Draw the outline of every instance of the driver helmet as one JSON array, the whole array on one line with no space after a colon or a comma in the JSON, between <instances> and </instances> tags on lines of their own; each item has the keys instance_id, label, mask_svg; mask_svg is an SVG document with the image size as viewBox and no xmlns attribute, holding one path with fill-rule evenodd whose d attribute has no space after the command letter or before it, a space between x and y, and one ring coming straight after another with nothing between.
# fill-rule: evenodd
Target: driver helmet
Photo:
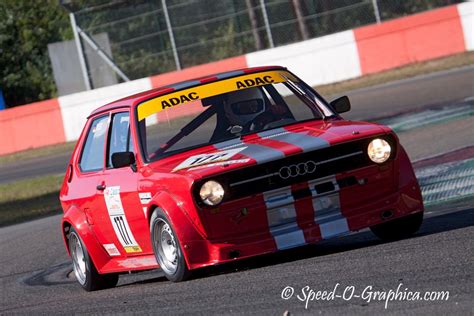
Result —
<instances>
[{"instance_id":1,"label":"driver helmet","mask_svg":"<svg viewBox=\"0 0 474 316\"><path fill-rule=\"evenodd\" d=\"M250 89L240 90L228 93L225 101L224 102L224 109L226 117L231 125L237 125L244 126L255 119L259 115L265 111L265 97L261 89L257 88L248 88Z\"/></svg>"}]
</instances>

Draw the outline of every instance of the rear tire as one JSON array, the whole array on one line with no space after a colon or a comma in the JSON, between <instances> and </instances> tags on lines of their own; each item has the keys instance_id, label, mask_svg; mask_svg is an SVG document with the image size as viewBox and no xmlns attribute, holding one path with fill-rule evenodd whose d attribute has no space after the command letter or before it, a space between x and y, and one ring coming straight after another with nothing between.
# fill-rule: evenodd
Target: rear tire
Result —
<instances>
[{"instance_id":1,"label":"rear tire","mask_svg":"<svg viewBox=\"0 0 474 316\"><path fill-rule=\"evenodd\" d=\"M389 241L402 239L410 236L414 234L420 227L422 223L423 219L423 212L420 212L413 214L399 218L380 224L370 227L371 231L379 238L383 240Z\"/></svg>"},{"instance_id":2,"label":"rear tire","mask_svg":"<svg viewBox=\"0 0 474 316\"><path fill-rule=\"evenodd\" d=\"M153 213L150 220L150 232L153 249L156 259L167 279L173 282L179 282L184 281L189 278L191 274L188 268L177 236L168 219L165 214L160 208L156 208Z\"/></svg>"},{"instance_id":3,"label":"rear tire","mask_svg":"<svg viewBox=\"0 0 474 316\"><path fill-rule=\"evenodd\" d=\"M114 287L118 284L119 274L99 274L89 255L85 246L80 238L78 233L72 227L68 239L68 243L69 249L73 263L73 269L78 283L87 291L92 291Z\"/></svg>"}]
</instances>

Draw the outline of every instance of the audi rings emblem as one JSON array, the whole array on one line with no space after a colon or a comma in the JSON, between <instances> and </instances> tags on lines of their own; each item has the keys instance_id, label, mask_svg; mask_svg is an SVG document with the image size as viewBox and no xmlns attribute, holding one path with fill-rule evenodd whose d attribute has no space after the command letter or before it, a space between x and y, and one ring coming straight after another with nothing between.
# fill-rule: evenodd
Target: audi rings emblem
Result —
<instances>
[{"instance_id":1,"label":"audi rings emblem","mask_svg":"<svg viewBox=\"0 0 474 316\"><path fill-rule=\"evenodd\" d=\"M302 163L285 166L279 169L279 175L282 179L286 180L287 179L314 173L316 170L317 165L315 161L310 160Z\"/></svg>"}]
</instances>

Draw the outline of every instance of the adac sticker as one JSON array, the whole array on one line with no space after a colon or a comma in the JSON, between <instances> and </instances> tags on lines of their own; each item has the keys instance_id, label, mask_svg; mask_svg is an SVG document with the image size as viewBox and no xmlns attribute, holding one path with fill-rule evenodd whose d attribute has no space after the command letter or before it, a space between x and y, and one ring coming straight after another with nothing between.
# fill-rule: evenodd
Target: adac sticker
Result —
<instances>
[{"instance_id":1,"label":"adac sticker","mask_svg":"<svg viewBox=\"0 0 474 316\"><path fill-rule=\"evenodd\" d=\"M271 84L285 82L289 80L298 81L295 77L286 71L267 71L257 73L244 75L201 85L191 88L171 93L143 102L138 108L138 120L140 121L151 115L164 110L209 97L233 91Z\"/></svg>"},{"instance_id":2,"label":"adac sticker","mask_svg":"<svg viewBox=\"0 0 474 316\"><path fill-rule=\"evenodd\" d=\"M177 171L183 169L190 168L202 165L207 164L228 160L241 151L248 147L242 147L240 148L220 151L208 154L204 154L192 156L186 159L173 169L173 171Z\"/></svg>"}]
</instances>

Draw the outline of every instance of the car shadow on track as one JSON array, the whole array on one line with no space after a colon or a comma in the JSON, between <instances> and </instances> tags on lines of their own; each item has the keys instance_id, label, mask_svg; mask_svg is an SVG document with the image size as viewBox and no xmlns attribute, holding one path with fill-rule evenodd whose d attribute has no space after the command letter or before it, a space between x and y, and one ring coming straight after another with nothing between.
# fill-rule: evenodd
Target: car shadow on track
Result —
<instances>
[{"instance_id":1,"label":"car shadow on track","mask_svg":"<svg viewBox=\"0 0 474 316\"><path fill-rule=\"evenodd\" d=\"M316 257L323 257L328 255L341 253L391 242L385 242L378 239L369 231L366 230L359 233L352 234L344 237L323 241L313 245L309 245L279 252L241 260L216 266L196 270L193 274L192 279L198 279L213 276L238 272L282 264L306 259ZM474 208L470 208L453 213L425 219L420 229L412 238L417 238L472 226L474 226ZM145 284L157 282L166 282L167 280L164 276L160 276L131 283L121 284L124 286L135 284Z\"/></svg>"},{"instance_id":2,"label":"car shadow on track","mask_svg":"<svg viewBox=\"0 0 474 316\"><path fill-rule=\"evenodd\" d=\"M198 278L259 268L302 260L314 257L320 257L349 251L397 241L387 242L381 241L370 232L365 230L359 233L352 234L347 236L330 240L320 242L316 244L301 247L261 256L234 262L218 266L211 267L196 271L194 278ZM458 212L425 219L419 231L410 238L416 238L472 226L474 226L474 208L462 210Z\"/></svg>"},{"instance_id":3,"label":"car shadow on track","mask_svg":"<svg viewBox=\"0 0 474 316\"><path fill-rule=\"evenodd\" d=\"M121 284L120 284L116 287L126 287L132 285L146 284L150 284L164 282L168 282L168 279L161 273L163 272L159 272L156 270L148 272L137 272L138 275L139 273L141 278L146 277L144 274L150 273L150 278L140 279L142 280L131 282L127 282L127 280L126 280Z\"/></svg>"}]
</instances>

